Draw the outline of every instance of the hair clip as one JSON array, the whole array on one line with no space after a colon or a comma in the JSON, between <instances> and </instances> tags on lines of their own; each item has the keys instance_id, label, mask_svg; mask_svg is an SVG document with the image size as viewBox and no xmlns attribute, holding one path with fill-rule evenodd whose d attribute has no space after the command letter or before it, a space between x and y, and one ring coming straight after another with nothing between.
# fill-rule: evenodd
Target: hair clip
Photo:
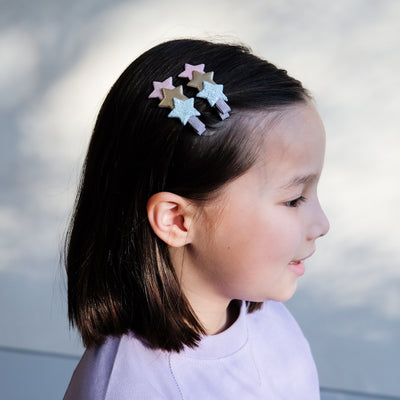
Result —
<instances>
[{"instance_id":1,"label":"hair clip","mask_svg":"<svg viewBox=\"0 0 400 400\"><path fill-rule=\"evenodd\" d=\"M204 70L205 64L193 65L189 64L185 64L185 70L177 76L190 79L187 85L199 89L197 96L208 100L209 104L213 107L216 106L220 117L223 120L229 117L229 112L232 110L226 102L228 99L223 92L223 84L218 84L213 80L214 72L212 71L205 73Z\"/></svg>"},{"instance_id":2,"label":"hair clip","mask_svg":"<svg viewBox=\"0 0 400 400\"><path fill-rule=\"evenodd\" d=\"M194 98L188 98L184 95L182 86L174 87L172 83L172 77L170 77L163 81L164 82L153 81L153 92L147 97L152 98L159 98L161 101L159 107L173 109L168 115L169 118L179 118L184 126L188 122L195 130L198 135L200 135L206 130L204 124L196 117L201 114L194 106Z\"/></svg>"}]
</instances>

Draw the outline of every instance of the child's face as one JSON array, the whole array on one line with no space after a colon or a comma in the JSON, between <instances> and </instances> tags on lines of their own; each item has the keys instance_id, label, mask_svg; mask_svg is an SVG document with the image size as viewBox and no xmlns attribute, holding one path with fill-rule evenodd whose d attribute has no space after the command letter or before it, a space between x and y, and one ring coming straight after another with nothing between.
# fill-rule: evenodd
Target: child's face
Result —
<instances>
[{"instance_id":1,"label":"child's face","mask_svg":"<svg viewBox=\"0 0 400 400\"><path fill-rule=\"evenodd\" d=\"M209 299L263 301L270 299L280 301L288 300L295 292L298 277L305 271L303 261L315 252L315 240L328 232L329 226L327 218L321 208L317 195L317 185L323 165L325 146L325 132L318 114L312 104L294 106L284 112L280 118L267 127L268 131L257 162L249 171L226 186L220 198L206 206L197 221L191 226L193 240L185 255L185 266L183 272L183 285L189 290L205 296Z\"/></svg>"}]
</instances>

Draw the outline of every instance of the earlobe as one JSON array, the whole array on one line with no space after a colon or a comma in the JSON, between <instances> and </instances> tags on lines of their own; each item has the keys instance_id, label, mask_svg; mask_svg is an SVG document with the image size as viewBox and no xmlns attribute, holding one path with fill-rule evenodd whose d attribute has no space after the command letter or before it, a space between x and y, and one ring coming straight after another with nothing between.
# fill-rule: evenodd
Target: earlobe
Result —
<instances>
[{"instance_id":1,"label":"earlobe","mask_svg":"<svg viewBox=\"0 0 400 400\"><path fill-rule=\"evenodd\" d=\"M159 192L150 197L147 203L147 213L149 222L155 234L162 240L170 246L175 247L181 247L188 243L188 233L191 217L190 206L187 200L182 197L169 192Z\"/></svg>"}]
</instances>

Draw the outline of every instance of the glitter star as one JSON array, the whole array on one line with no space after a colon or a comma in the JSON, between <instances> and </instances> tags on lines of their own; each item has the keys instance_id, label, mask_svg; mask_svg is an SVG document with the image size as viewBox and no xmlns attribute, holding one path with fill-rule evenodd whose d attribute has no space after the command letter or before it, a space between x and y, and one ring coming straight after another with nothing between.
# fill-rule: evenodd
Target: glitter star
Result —
<instances>
[{"instance_id":1,"label":"glitter star","mask_svg":"<svg viewBox=\"0 0 400 400\"><path fill-rule=\"evenodd\" d=\"M183 93L183 89L181 85L177 87L172 89L168 89L164 88L162 89L163 97L162 101L159 103L159 107L172 108L170 109L174 108L174 103L173 99L176 98L182 100L186 100L187 98Z\"/></svg>"},{"instance_id":2,"label":"glitter star","mask_svg":"<svg viewBox=\"0 0 400 400\"><path fill-rule=\"evenodd\" d=\"M211 71L207 73L202 73L197 71L193 71L193 79L187 84L188 86L197 88L199 91L203 89L203 82L207 81L213 84L215 84L214 80L213 82L213 77L214 73L215 72Z\"/></svg>"},{"instance_id":3,"label":"glitter star","mask_svg":"<svg viewBox=\"0 0 400 400\"><path fill-rule=\"evenodd\" d=\"M148 97L149 98L156 98L163 99L162 88L169 89L173 89L174 87L172 83L172 77L170 77L163 81L164 82L153 81L153 86L154 90L153 91Z\"/></svg>"},{"instance_id":4,"label":"glitter star","mask_svg":"<svg viewBox=\"0 0 400 400\"><path fill-rule=\"evenodd\" d=\"M172 111L168 114L168 117L173 118L179 118L183 124L184 126L192 116L196 116L200 115L200 114L197 109L194 108L194 98L190 98L186 100L182 100L175 98L174 99L174 107Z\"/></svg>"},{"instance_id":5,"label":"glitter star","mask_svg":"<svg viewBox=\"0 0 400 400\"><path fill-rule=\"evenodd\" d=\"M204 70L205 64L193 65L185 63L185 70L181 73L178 76L178 77L187 78L190 80L194 79L193 78L193 71L196 71L200 73L204 73Z\"/></svg>"},{"instance_id":6,"label":"glitter star","mask_svg":"<svg viewBox=\"0 0 400 400\"><path fill-rule=\"evenodd\" d=\"M228 98L224 95L223 90L223 85L213 84L206 81L205 80L203 90L198 93L197 96L203 98L207 99L210 105L214 106L219 99L226 100Z\"/></svg>"}]
</instances>

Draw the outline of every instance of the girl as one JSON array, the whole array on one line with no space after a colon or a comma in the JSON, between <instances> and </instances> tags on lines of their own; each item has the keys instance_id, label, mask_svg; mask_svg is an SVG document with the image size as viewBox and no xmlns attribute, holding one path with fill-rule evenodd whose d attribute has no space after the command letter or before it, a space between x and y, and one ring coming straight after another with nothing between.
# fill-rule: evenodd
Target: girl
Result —
<instances>
[{"instance_id":1,"label":"girl","mask_svg":"<svg viewBox=\"0 0 400 400\"><path fill-rule=\"evenodd\" d=\"M328 232L328 223L317 198L317 186L324 160L325 136L322 123L307 91L284 71L253 55L245 47L195 40L175 40L158 45L142 55L129 66L113 86L100 111L90 143L66 246L66 260L70 322L79 329L87 349L73 376L64 400L159 399L266 399L312 400L319 398L318 377L308 344L294 319L280 302L289 299L295 291L298 278L305 272L304 260L313 255L316 239Z\"/></svg>"}]
</instances>

